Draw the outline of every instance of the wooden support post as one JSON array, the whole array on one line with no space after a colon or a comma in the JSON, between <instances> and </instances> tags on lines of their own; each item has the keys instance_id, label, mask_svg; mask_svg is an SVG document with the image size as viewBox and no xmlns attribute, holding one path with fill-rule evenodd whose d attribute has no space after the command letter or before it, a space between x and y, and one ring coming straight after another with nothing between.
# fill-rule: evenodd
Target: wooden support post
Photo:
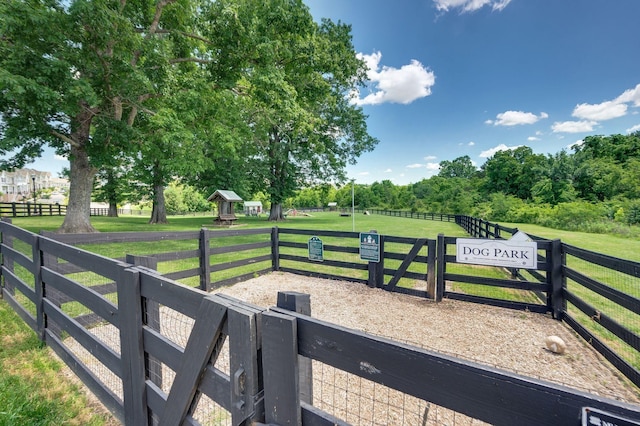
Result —
<instances>
[{"instance_id":1,"label":"wooden support post","mask_svg":"<svg viewBox=\"0 0 640 426\"><path fill-rule=\"evenodd\" d=\"M436 268L436 254L437 240L428 239L427 242L427 293L429 298L436 301L436 277L437 273Z\"/></svg>"},{"instance_id":2,"label":"wooden support post","mask_svg":"<svg viewBox=\"0 0 640 426\"><path fill-rule=\"evenodd\" d=\"M445 290L445 283L444 276L446 269L446 247L444 234L439 234L437 240L437 251L436 286L436 290L434 299L438 302L442 300Z\"/></svg>"},{"instance_id":3,"label":"wooden support post","mask_svg":"<svg viewBox=\"0 0 640 426\"><path fill-rule=\"evenodd\" d=\"M159 303L153 300L145 298L141 298L143 316L142 317L143 324L160 333L161 332L160 313L160 307ZM145 374L153 383L162 389L162 363L156 358L150 355L145 351L144 355L145 367ZM148 256L141 256L126 254L126 262L135 266L141 266L157 272L157 258Z\"/></svg>"},{"instance_id":4,"label":"wooden support post","mask_svg":"<svg viewBox=\"0 0 640 426\"><path fill-rule=\"evenodd\" d=\"M563 270L563 266L564 260L562 250L562 243L560 239L556 239L551 242L551 249L547 261L549 262L550 268L547 272L548 282L550 279L551 289L551 293L548 302L548 307L552 309L553 318L561 321L566 310L566 301L564 297L564 290L565 282Z\"/></svg>"},{"instance_id":5,"label":"wooden support post","mask_svg":"<svg viewBox=\"0 0 640 426\"><path fill-rule=\"evenodd\" d=\"M279 232L278 227L273 227L271 231L271 247L272 267L272 271L277 271L280 269L279 262Z\"/></svg>"},{"instance_id":6,"label":"wooden support post","mask_svg":"<svg viewBox=\"0 0 640 426\"><path fill-rule=\"evenodd\" d=\"M261 391L260 385L261 373L258 357L261 342L257 324L260 317L252 308L233 305L228 308L228 320L230 384L231 388L231 406L232 424L236 425L245 424L250 424L250 422L244 423L248 419L259 421L264 419L264 414L262 410L257 410L255 405L257 396Z\"/></svg>"},{"instance_id":7,"label":"wooden support post","mask_svg":"<svg viewBox=\"0 0 640 426\"><path fill-rule=\"evenodd\" d=\"M277 299L277 305L279 308L286 309L290 311L310 316L311 312L310 295L297 292L289 291L287 292L278 292ZM313 404L313 386L312 363L310 358L298 356L298 365L300 400L309 404Z\"/></svg>"},{"instance_id":8,"label":"wooden support post","mask_svg":"<svg viewBox=\"0 0 640 426\"><path fill-rule=\"evenodd\" d=\"M210 240L208 231L203 227L200 231L199 241L200 261L200 289L208 292L212 290L211 287L211 281L210 244Z\"/></svg>"},{"instance_id":9,"label":"wooden support post","mask_svg":"<svg viewBox=\"0 0 640 426\"><path fill-rule=\"evenodd\" d=\"M143 318L140 287L139 272L134 269L120 267L117 282L118 310L120 324L125 325L119 328L120 334L120 345L123 389L124 423L128 425L148 425L148 416L145 377L143 338Z\"/></svg>"},{"instance_id":10,"label":"wooden support post","mask_svg":"<svg viewBox=\"0 0 640 426\"><path fill-rule=\"evenodd\" d=\"M32 240L32 255L33 265L34 285L36 300L35 306L36 308L36 329L41 341L45 339L46 319L44 312L44 298L46 294L43 281L42 280L42 255L39 246L40 239L37 235L33 235Z\"/></svg>"},{"instance_id":11,"label":"wooden support post","mask_svg":"<svg viewBox=\"0 0 640 426\"><path fill-rule=\"evenodd\" d=\"M262 352L264 385L265 419L266 424L289 425L301 425L301 413L299 387L298 364L297 325L295 318L270 311L262 314L262 325L263 347Z\"/></svg>"}]
</instances>

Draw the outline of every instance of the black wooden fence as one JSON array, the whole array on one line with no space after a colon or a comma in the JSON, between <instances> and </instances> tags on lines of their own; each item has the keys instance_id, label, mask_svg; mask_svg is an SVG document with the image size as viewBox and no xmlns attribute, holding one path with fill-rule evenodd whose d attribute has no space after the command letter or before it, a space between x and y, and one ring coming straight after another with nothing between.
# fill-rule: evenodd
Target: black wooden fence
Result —
<instances>
[{"instance_id":1,"label":"black wooden fence","mask_svg":"<svg viewBox=\"0 0 640 426\"><path fill-rule=\"evenodd\" d=\"M0 203L0 217L17 217L40 216L58 216L66 214L66 205L34 203L27 202L25 203Z\"/></svg>"},{"instance_id":2,"label":"black wooden fence","mask_svg":"<svg viewBox=\"0 0 640 426\"><path fill-rule=\"evenodd\" d=\"M457 263L452 252L458 238L439 236L438 240L380 235L380 262L367 262L359 259L359 233L272 228L264 229L154 233L114 233L78 235L43 234L51 238L74 245L124 243L127 251L113 257L124 262L126 254L149 256L157 261L158 269L163 276L206 291L276 270L304 275L353 281L388 290L436 300L448 298L540 313L551 312L556 319L566 321L636 385L640 385L637 357L640 352L640 264L574 248L557 240L551 241L532 236L538 243L538 270L511 269L510 274L499 278L482 275L489 268L471 268ZM508 238L518 230L464 215L453 218L474 237L491 238ZM309 258L308 241L313 235L324 239L325 258L320 262ZM159 247L169 246L176 240L191 241L190 250L158 252ZM94 289L104 294L115 293L115 286L103 285ZM70 265L64 263L57 266L64 273L75 272ZM44 262L54 262L46 256Z\"/></svg>"},{"instance_id":3,"label":"black wooden fence","mask_svg":"<svg viewBox=\"0 0 640 426\"><path fill-rule=\"evenodd\" d=\"M588 407L631 419L640 419L639 407L427 351L320 321L304 315L304 296L288 294L279 295L279 307L268 311L221 295L213 295L180 284L160 275L149 258L129 256L124 261L107 258L1 222L0 226L2 263L2 296L118 418L127 425L159 424L164 425L198 424L211 421L209 404L219 408L214 421L228 415L233 425L253 423L323 425L346 423L342 420L313 406L310 361L314 360L385 386L492 424L552 425L577 424L582 410ZM93 289L114 284L116 293L103 295ZM101 322L77 321L88 315L99 317ZM72 274L64 274L62 265L67 265Z\"/></svg>"},{"instance_id":4,"label":"black wooden fence","mask_svg":"<svg viewBox=\"0 0 640 426\"><path fill-rule=\"evenodd\" d=\"M113 256L116 260L124 261L127 254L151 257L158 261L158 270L166 277L206 291L245 280L272 271L273 245L271 238L272 230L268 228L241 230L220 230L214 231L204 228L198 231L164 232L123 232L80 234L60 234L49 232L41 232L46 237L75 246L88 247L99 245L108 245L117 243L122 250ZM161 251L163 247L170 248L176 241L184 242L188 249ZM70 273L69 266L64 266ZM242 273L237 272L242 267Z\"/></svg>"}]
</instances>

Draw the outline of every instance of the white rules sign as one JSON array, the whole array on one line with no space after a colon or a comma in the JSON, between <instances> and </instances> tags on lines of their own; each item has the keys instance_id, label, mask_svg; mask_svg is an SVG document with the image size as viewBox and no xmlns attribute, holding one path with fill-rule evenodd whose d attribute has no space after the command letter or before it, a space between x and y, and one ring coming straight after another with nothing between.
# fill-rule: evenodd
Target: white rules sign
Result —
<instances>
[{"instance_id":1,"label":"white rules sign","mask_svg":"<svg viewBox=\"0 0 640 426\"><path fill-rule=\"evenodd\" d=\"M462 263L518 268L529 269L537 269L537 243L532 241L512 240L472 239L468 239L458 238L456 242L456 262Z\"/></svg>"}]
</instances>

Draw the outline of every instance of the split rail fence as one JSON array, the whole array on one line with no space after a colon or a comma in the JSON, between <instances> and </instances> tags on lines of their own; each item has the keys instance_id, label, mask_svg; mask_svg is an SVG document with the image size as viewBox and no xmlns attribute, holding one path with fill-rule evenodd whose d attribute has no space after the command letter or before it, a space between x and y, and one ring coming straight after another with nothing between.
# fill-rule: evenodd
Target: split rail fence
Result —
<instances>
[{"instance_id":1,"label":"split rail fence","mask_svg":"<svg viewBox=\"0 0 640 426\"><path fill-rule=\"evenodd\" d=\"M487 279L448 271L457 265L447 250L455 241L441 235L437 240L381 236L381 262L357 262L357 234L279 229L177 233L137 235L122 233L85 236L37 235L1 221L2 293L5 300L124 424L250 424L255 421L276 424L348 424L350 417L342 411L328 412L314 406L315 367L319 363L420 400L424 418L397 417L386 422L418 424L426 418L430 403L491 424L576 424L585 407L639 421L639 407L413 347L310 318L304 294L284 293L278 296L278 306L269 310L205 291L274 270L346 279L381 288L436 299L447 297L553 313L590 337L622 362L616 365L638 385L636 369L586 326L577 315L581 314L609 330L638 353L636 332L577 289L584 286L614 306L623 306L635 315L639 312L636 298L586 275L582 261L638 278L639 264L602 257L554 242L539 242L539 254L546 259L538 264L543 283L531 275L531 282L523 283L522 279ZM468 286L489 286L543 294L538 304L468 295L449 286L458 281ZM326 239L327 259L321 262L308 260L305 241L312 233ZM111 241L126 249L137 248L137 253L99 255L70 244L90 247ZM179 240L191 241L190 249L157 254L158 246L169 248ZM229 260L229 252L245 252L246 258ZM592 303L600 309L595 319L590 317ZM187 267L176 271L177 262L186 262ZM424 289L415 289L415 282L424 283ZM173 280L192 281L191 287Z\"/></svg>"}]
</instances>

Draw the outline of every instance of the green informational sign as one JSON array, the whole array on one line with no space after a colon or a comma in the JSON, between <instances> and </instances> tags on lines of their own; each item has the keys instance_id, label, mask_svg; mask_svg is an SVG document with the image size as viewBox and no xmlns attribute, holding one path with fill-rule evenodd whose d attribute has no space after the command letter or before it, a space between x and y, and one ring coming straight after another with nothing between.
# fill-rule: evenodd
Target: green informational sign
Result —
<instances>
[{"instance_id":1,"label":"green informational sign","mask_svg":"<svg viewBox=\"0 0 640 426\"><path fill-rule=\"evenodd\" d=\"M323 261L323 243L321 239L315 236L314 236L309 239L308 244L308 256L309 260L316 261Z\"/></svg>"},{"instance_id":2,"label":"green informational sign","mask_svg":"<svg viewBox=\"0 0 640 426\"><path fill-rule=\"evenodd\" d=\"M375 233L360 233L360 259L363 260L373 262L380 262L380 238L379 234Z\"/></svg>"}]
</instances>

